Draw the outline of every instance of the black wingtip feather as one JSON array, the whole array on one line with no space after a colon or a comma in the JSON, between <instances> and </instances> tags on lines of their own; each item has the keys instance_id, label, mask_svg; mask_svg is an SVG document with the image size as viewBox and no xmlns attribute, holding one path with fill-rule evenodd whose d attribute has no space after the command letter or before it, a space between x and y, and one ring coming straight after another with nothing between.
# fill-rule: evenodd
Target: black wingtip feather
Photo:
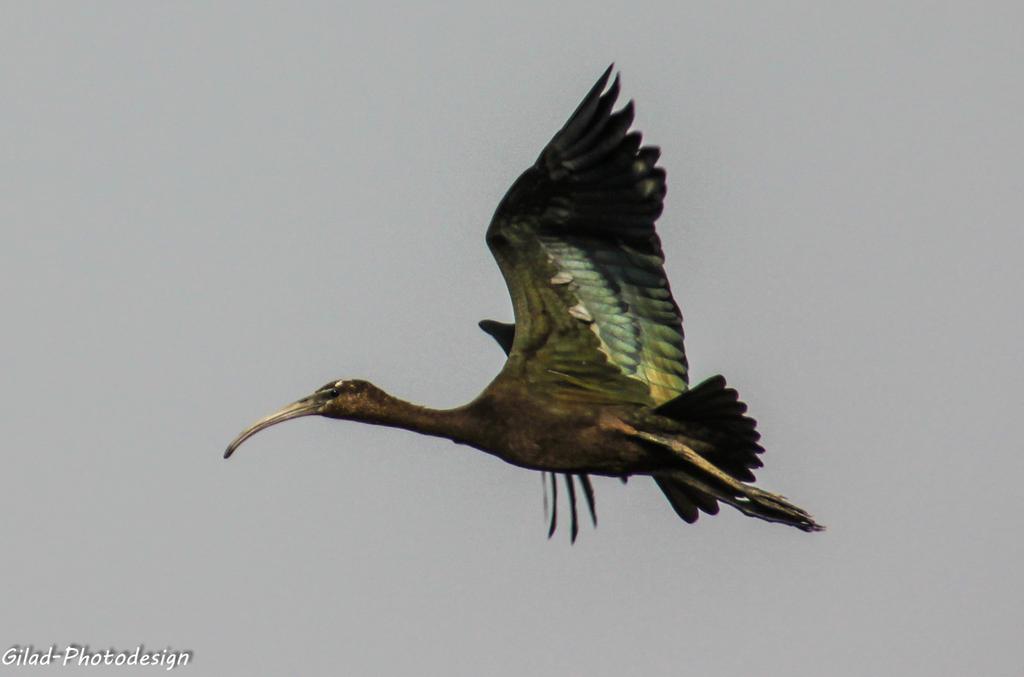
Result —
<instances>
[{"instance_id":1,"label":"black wingtip feather","mask_svg":"<svg viewBox=\"0 0 1024 677\"><path fill-rule=\"evenodd\" d=\"M562 165L573 172L578 172L588 169L599 162L604 161L609 154L617 153L610 165L617 167L623 164L617 152L623 146L621 154L631 159L638 151L641 141L641 135L637 132L627 135L635 114L634 105L631 100L625 107L608 117L600 132L599 136L591 147L583 150L582 154L567 154L570 159L563 160Z\"/></svg>"},{"instance_id":2,"label":"black wingtip feather","mask_svg":"<svg viewBox=\"0 0 1024 677\"><path fill-rule=\"evenodd\" d=\"M553 141L561 148L568 147L583 135L591 122L599 105L601 97L613 68L614 64L611 64L592 87L562 128Z\"/></svg>"},{"instance_id":3,"label":"black wingtip feather","mask_svg":"<svg viewBox=\"0 0 1024 677\"><path fill-rule=\"evenodd\" d=\"M584 153L594 146L612 118L610 113L618 97L620 86L618 74L609 88L600 98L593 115L593 125L580 138L564 149L562 154L566 157L575 157Z\"/></svg>"},{"instance_id":4,"label":"black wingtip feather","mask_svg":"<svg viewBox=\"0 0 1024 677\"><path fill-rule=\"evenodd\" d=\"M653 225L661 213L666 192L664 171L656 166L659 149L641 147L642 137L638 131L629 131L635 117L635 105L631 100L618 111L612 110L619 95L621 78L617 75L608 87L613 68L609 67L592 87L566 122L545 147L534 165L517 180L502 201L488 234L488 242L499 243L501 230L514 221L533 220L540 228L626 242L642 253L662 257L660 245ZM571 197L580 190L593 194L585 200L576 201Z\"/></svg>"}]
</instances>

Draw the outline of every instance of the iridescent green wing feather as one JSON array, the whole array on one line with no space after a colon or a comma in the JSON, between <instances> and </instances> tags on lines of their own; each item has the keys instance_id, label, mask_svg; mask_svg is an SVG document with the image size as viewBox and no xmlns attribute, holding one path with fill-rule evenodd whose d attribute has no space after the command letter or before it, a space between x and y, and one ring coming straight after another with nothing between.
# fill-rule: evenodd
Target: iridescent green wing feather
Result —
<instances>
[{"instance_id":1,"label":"iridescent green wing feather","mask_svg":"<svg viewBox=\"0 0 1024 677\"><path fill-rule=\"evenodd\" d=\"M608 402L661 403L683 392L688 384L680 313L663 270L664 257L654 224L660 214L665 193L665 172L657 166L658 148L641 146L641 134L629 131L633 118L632 101L616 113L612 111L619 91L618 78L605 90L611 71L609 67L533 165L514 184L498 208L487 233L487 242L503 273L512 299L516 322L515 339L506 368L526 377L530 383L547 387L555 396Z\"/></svg>"}]
</instances>

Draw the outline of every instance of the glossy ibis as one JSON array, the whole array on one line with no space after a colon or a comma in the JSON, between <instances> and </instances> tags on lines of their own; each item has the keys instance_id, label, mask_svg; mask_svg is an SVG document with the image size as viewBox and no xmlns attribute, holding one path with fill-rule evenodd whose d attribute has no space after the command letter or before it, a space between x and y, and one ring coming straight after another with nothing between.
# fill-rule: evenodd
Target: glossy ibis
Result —
<instances>
[{"instance_id":1,"label":"glossy ibis","mask_svg":"<svg viewBox=\"0 0 1024 677\"><path fill-rule=\"evenodd\" d=\"M563 474L571 509L571 536L574 541L578 530L574 477L578 480L595 522L590 474L617 477L651 475L682 520L693 523L701 512L717 514L719 500L750 516L815 532L821 528L809 514L781 497L750 485L762 451L753 418L722 376L714 376L689 389L680 311L671 294L663 266L665 258L654 225L662 210L666 185L657 147L642 146L640 132L630 131L634 113L632 102L613 112L620 86L617 75L609 87L610 66L533 164L516 181L500 203L486 233L486 241L503 274L512 299L515 324L485 320L479 324L508 353L504 368L474 401L454 409L435 410L405 402L362 380L335 380L247 428L226 448L225 458L253 434L274 424L313 414L405 429L475 447L517 466L549 473L552 494L550 534L554 531L557 511L557 474Z\"/></svg>"}]
</instances>

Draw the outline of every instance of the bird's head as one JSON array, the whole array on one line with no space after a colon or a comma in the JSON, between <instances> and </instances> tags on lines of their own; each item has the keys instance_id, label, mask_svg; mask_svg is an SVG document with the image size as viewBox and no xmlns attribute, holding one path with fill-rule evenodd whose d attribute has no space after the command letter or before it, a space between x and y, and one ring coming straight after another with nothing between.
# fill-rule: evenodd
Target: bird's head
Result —
<instances>
[{"instance_id":1,"label":"bird's head","mask_svg":"<svg viewBox=\"0 0 1024 677\"><path fill-rule=\"evenodd\" d=\"M242 432L227 448L223 458L229 458L243 442L258 432L273 425L303 416L316 415L340 419L352 419L365 420L383 403L387 395L377 387L364 380L353 379L332 381L319 388L310 395L296 401L261 419Z\"/></svg>"}]
</instances>

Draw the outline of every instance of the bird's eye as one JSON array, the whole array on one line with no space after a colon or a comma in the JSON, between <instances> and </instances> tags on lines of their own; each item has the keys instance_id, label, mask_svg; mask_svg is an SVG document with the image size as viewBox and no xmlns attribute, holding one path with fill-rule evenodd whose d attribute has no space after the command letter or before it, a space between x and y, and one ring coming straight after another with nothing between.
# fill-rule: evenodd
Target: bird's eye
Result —
<instances>
[{"instance_id":1,"label":"bird's eye","mask_svg":"<svg viewBox=\"0 0 1024 677\"><path fill-rule=\"evenodd\" d=\"M317 392L319 395L333 398L339 396L340 392L337 381L323 385Z\"/></svg>"}]
</instances>

